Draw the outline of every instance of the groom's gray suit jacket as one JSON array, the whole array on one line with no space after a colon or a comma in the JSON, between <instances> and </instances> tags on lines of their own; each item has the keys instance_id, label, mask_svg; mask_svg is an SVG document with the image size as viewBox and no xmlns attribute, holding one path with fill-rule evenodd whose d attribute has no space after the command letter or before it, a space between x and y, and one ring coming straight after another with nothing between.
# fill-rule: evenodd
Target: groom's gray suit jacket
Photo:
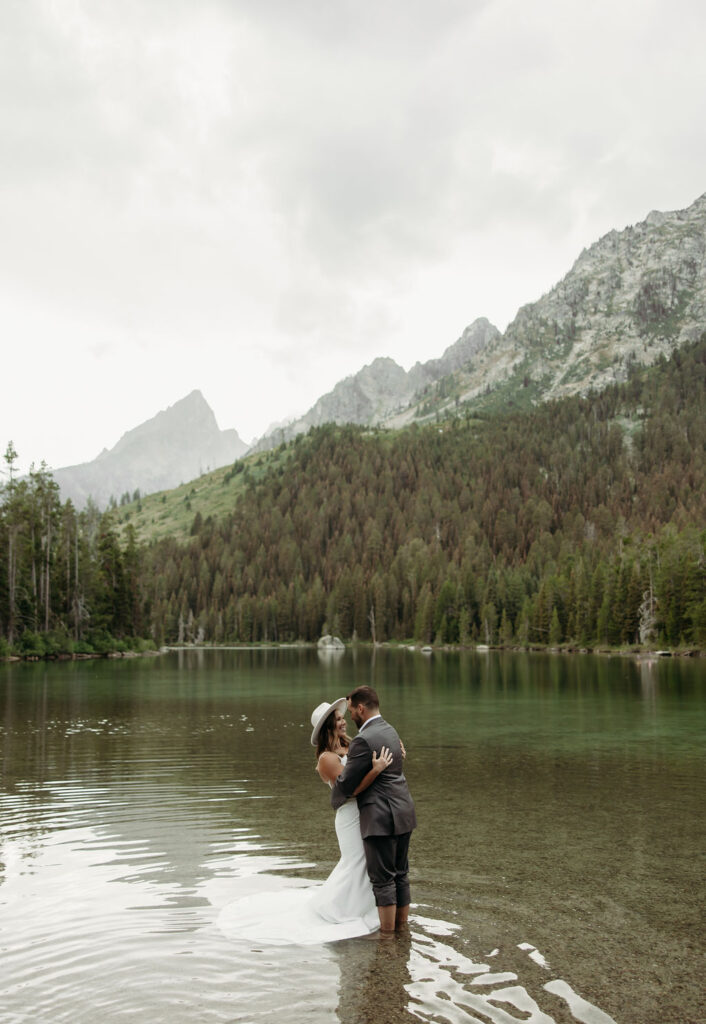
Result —
<instances>
[{"instance_id":1,"label":"groom's gray suit jacket","mask_svg":"<svg viewBox=\"0 0 706 1024\"><path fill-rule=\"evenodd\" d=\"M399 835L412 831L416 825L415 809L402 768L403 764L400 741L396 730L381 718L375 718L353 739L348 750L347 763L332 789L331 804L336 809L348 799L371 768L373 750L378 754L382 746L388 747L393 755L393 763L378 775L371 785L357 796L362 837L385 835Z\"/></svg>"}]
</instances>

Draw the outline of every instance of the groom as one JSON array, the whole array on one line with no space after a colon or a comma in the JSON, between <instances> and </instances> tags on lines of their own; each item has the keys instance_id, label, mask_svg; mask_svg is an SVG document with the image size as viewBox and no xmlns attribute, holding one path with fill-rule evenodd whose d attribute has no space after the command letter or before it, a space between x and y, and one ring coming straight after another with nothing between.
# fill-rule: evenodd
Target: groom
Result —
<instances>
[{"instance_id":1,"label":"groom","mask_svg":"<svg viewBox=\"0 0 706 1024\"><path fill-rule=\"evenodd\" d=\"M347 697L347 707L359 731L349 746L346 766L333 786L331 804L337 810L353 793L372 766L372 755L384 746L389 748L393 756L392 764L378 775L370 786L357 796L367 869L378 909L381 931L390 932L406 924L409 912L410 892L408 877L408 851L411 833L416 824L415 808L402 770L403 762L402 746L396 731L380 716L378 694L370 686L360 686Z\"/></svg>"}]
</instances>

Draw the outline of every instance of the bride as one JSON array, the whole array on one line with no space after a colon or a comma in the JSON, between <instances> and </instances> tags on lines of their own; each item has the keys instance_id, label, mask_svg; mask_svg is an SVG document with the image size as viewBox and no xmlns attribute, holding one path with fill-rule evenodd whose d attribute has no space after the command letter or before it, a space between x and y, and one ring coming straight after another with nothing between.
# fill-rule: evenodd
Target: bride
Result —
<instances>
[{"instance_id":1,"label":"bride","mask_svg":"<svg viewBox=\"0 0 706 1024\"><path fill-rule=\"evenodd\" d=\"M218 925L229 938L281 945L294 944L315 944L366 935L379 929L379 918L366 868L356 796L370 785L392 762L391 752L384 746L378 755L373 754L373 766L355 791L354 796L336 811L335 828L340 850L340 859L324 883L274 891L257 892L228 904L219 912ZM345 765L349 743L344 716L347 699L341 698L331 703L323 702L313 711L311 742L317 753L317 770L322 780L331 787Z\"/></svg>"},{"instance_id":2,"label":"bride","mask_svg":"<svg viewBox=\"0 0 706 1024\"><path fill-rule=\"evenodd\" d=\"M335 828L341 854L340 860L325 883L312 897L311 905L324 920L335 922L358 922L359 934L376 930L379 926L379 918L371 885L367 873L357 803L352 797L337 810L335 818ZM311 717L313 727L311 742L316 748L318 774L331 787L345 765L350 741L347 735L344 714L347 699L342 698L331 704L323 703L316 708ZM379 755L373 754L373 766L354 792L354 796L368 788L377 776L392 763L392 754L383 746Z\"/></svg>"}]
</instances>

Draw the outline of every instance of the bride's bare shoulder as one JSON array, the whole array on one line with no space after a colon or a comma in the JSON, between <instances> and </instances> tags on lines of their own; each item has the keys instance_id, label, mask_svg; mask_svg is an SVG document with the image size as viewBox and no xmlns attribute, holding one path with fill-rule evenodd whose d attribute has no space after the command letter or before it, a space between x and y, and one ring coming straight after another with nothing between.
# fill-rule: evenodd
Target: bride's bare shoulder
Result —
<instances>
[{"instance_id":1,"label":"bride's bare shoulder","mask_svg":"<svg viewBox=\"0 0 706 1024\"><path fill-rule=\"evenodd\" d=\"M328 782L334 782L342 770L341 760L337 755L330 751L325 751L318 757L317 770L323 781Z\"/></svg>"}]
</instances>

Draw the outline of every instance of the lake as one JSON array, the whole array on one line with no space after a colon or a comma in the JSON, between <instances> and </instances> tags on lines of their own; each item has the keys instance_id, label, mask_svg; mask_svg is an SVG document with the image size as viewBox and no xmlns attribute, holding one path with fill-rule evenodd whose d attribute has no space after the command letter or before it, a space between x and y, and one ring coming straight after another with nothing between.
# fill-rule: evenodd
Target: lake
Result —
<instances>
[{"instance_id":1,"label":"lake","mask_svg":"<svg viewBox=\"0 0 706 1024\"><path fill-rule=\"evenodd\" d=\"M153 658L0 665L0 1019L4 1024L115 1021L183 1024L262 1021L360 1024L410 1021L557 1024L696 1024L703 1021L706 667L704 659L635 660L609 657L357 649L336 657L309 649L181 651ZM379 689L383 714L396 726L408 749L406 771L420 821L411 846L412 916L410 934L384 940L376 936L319 946L255 946L226 939L216 924L221 907L243 894L326 878L338 857L328 793L316 775L309 720L313 707L365 683Z\"/></svg>"}]
</instances>

